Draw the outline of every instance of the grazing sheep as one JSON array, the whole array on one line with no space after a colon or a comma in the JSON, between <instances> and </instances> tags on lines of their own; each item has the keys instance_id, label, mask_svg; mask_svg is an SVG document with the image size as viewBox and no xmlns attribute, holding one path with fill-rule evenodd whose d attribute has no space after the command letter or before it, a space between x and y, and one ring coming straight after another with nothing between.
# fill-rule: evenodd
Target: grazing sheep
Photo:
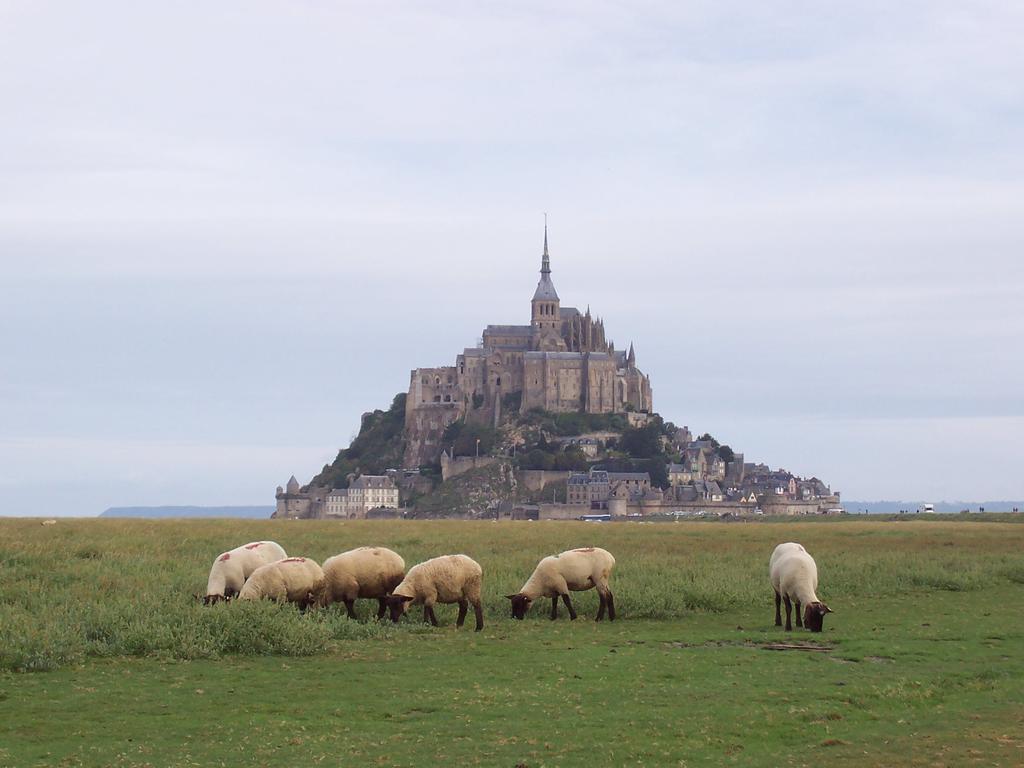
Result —
<instances>
[{"instance_id":1,"label":"grazing sheep","mask_svg":"<svg viewBox=\"0 0 1024 768\"><path fill-rule=\"evenodd\" d=\"M304 609L322 602L324 586L324 575L320 566L312 559L301 557L289 557L257 568L246 581L239 595L239 600L253 600L268 599L283 602L292 602Z\"/></svg>"},{"instance_id":2,"label":"grazing sheep","mask_svg":"<svg viewBox=\"0 0 1024 768\"><path fill-rule=\"evenodd\" d=\"M775 594L775 626L781 626L780 604L784 601L786 608L786 631L792 631L791 615L792 603L796 603L796 622L798 627L805 626L813 632L822 632L824 615L833 611L818 599L816 591L818 585L817 568L814 560L801 545L793 543L778 545L786 548L781 553L777 547L770 564L770 578ZM803 622L801 622L801 605L804 606Z\"/></svg>"},{"instance_id":3,"label":"grazing sheep","mask_svg":"<svg viewBox=\"0 0 1024 768\"><path fill-rule=\"evenodd\" d=\"M49 526L54 525L58 522L54 519L53 519L42 520L41 525L45 526Z\"/></svg>"},{"instance_id":4,"label":"grazing sheep","mask_svg":"<svg viewBox=\"0 0 1024 768\"><path fill-rule=\"evenodd\" d=\"M613 556L604 549L589 547L565 551L557 555L545 557L538 564L533 573L518 593L506 596L511 602L513 619L523 619L532 602L539 597L548 597L552 598L551 619L557 619L559 597L563 600L572 621L578 617L570 600L569 591L584 591L595 587L601 599L596 621L602 620L607 606L609 621L616 617L613 597L608 582L615 561Z\"/></svg>"},{"instance_id":5,"label":"grazing sheep","mask_svg":"<svg viewBox=\"0 0 1024 768\"><path fill-rule=\"evenodd\" d=\"M355 619L354 602L358 598L376 598L378 602L378 621L384 617L387 607L385 598L401 583L405 575L405 562L397 553L382 547L361 547L331 557L323 563L325 583L323 605L327 606L338 601L344 603L349 617Z\"/></svg>"},{"instance_id":6,"label":"grazing sheep","mask_svg":"<svg viewBox=\"0 0 1024 768\"><path fill-rule=\"evenodd\" d=\"M805 548L800 544L795 542L786 542L776 546L771 556L769 564L769 569L773 568L776 561L783 555L793 551L806 552Z\"/></svg>"},{"instance_id":7,"label":"grazing sheep","mask_svg":"<svg viewBox=\"0 0 1024 768\"><path fill-rule=\"evenodd\" d=\"M246 544L219 555L211 568L204 603L208 605L224 599L228 599L239 594L246 579L259 567L287 557L283 548L274 541L259 541Z\"/></svg>"},{"instance_id":8,"label":"grazing sheep","mask_svg":"<svg viewBox=\"0 0 1024 768\"><path fill-rule=\"evenodd\" d=\"M397 622L412 602L424 604L424 621L428 621L434 625L438 624L433 608L435 603L459 603L459 611L456 626L461 627L464 622L469 604L473 604L476 620L476 632L483 629L483 615L481 599L482 570L479 564L467 556L459 554L437 557L413 566L387 600L392 621Z\"/></svg>"}]
</instances>

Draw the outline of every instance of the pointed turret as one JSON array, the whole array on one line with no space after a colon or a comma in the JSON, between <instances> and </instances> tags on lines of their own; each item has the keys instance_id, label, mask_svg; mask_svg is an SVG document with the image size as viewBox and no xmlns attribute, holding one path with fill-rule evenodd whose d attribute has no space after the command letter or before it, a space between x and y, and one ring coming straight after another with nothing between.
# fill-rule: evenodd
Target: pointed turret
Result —
<instances>
[{"instance_id":1,"label":"pointed turret","mask_svg":"<svg viewBox=\"0 0 1024 768\"><path fill-rule=\"evenodd\" d=\"M292 475L286 485L287 493L292 494L300 492L300 486L297 480L294 475Z\"/></svg>"},{"instance_id":2,"label":"pointed turret","mask_svg":"<svg viewBox=\"0 0 1024 768\"><path fill-rule=\"evenodd\" d=\"M550 277L551 270L548 247L547 226L545 218L544 245L542 257L541 276L531 303L531 324L534 330L534 338L531 343L534 349L538 348L540 333L549 334L553 332L560 341L561 325L560 300Z\"/></svg>"},{"instance_id":3,"label":"pointed turret","mask_svg":"<svg viewBox=\"0 0 1024 768\"><path fill-rule=\"evenodd\" d=\"M533 301L560 301L550 277L551 270L550 265L550 258L548 248L547 226L545 222L544 237L544 244L542 258L541 277L534 295Z\"/></svg>"},{"instance_id":4,"label":"pointed turret","mask_svg":"<svg viewBox=\"0 0 1024 768\"><path fill-rule=\"evenodd\" d=\"M627 363L631 368L635 366L636 359L635 354L633 343L631 341L627 357Z\"/></svg>"}]
</instances>

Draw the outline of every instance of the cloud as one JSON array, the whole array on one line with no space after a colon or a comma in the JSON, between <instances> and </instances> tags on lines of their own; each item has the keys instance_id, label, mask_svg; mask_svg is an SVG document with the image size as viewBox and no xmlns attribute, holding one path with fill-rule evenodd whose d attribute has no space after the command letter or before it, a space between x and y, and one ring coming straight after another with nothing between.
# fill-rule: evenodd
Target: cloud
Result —
<instances>
[{"instance_id":1,"label":"cloud","mask_svg":"<svg viewBox=\"0 0 1024 768\"><path fill-rule=\"evenodd\" d=\"M230 444L324 446L321 459L301 448L311 475L357 427L361 411L386 405L407 384L410 367L447 363L490 322L522 322L537 274L542 210L550 212L555 281L566 304L593 305L620 346L634 340L660 410L678 422L736 424L734 447L757 443L761 414L808 424L933 419L953 442L961 419L1003 419L1007 435L1024 410L1017 386L1024 362L1011 351L1024 328L1022 149L1024 10L1013 4L937 2L838 5L719 3L448 4L441 8L262 2L175 5L8 3L0 10L0 96L19 118L0 123L0 251L7 295L0 309L0 405L5 439L86 440L111 457L60 480L70 485L134 463L126 444L211 446L219 472L232 475ZM249 500L300 466L241 453L235 466L251 485L223 485ZM838 467L862 464L840 440L827 446ZM173 503L194 492L182 472L162 500ZM197 469L184 449L169 449L164 459ZM211 478L202 498L224 498ZM927 487L926 468L904 480ZM50 466L44 451L29 451L41 468Z\"/></svg>"}]
</instances>

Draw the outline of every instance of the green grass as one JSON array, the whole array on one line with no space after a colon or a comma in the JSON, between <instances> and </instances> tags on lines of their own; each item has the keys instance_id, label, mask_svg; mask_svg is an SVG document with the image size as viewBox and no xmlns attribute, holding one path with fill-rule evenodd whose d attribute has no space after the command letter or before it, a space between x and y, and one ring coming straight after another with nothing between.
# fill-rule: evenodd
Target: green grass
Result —
<instances>
[{"instance_id":1,"label":"green grass","mask_svg":"<svg viewBox=\"0 0 1024 768\"><path fill-rule=\"evenodd\" d=\"M1024 526L949 522L606 525L546 523L60 520L55 527L24 519L0 521L0 712L0 766L128 766L352 764L611 765L1020 765L1024 758ZM371 605L360 606L362 620L352 623L336 610L303 615L288 606L228 604L203 609L191 595L203 591L210 561L224 548L256 538L274 538L290 552L321 559L353 546L375 542L396 548L410 564L439 553L464 551L484 565L486 628L482 633L454 629L454 608L441 607L437 630L407 620L396 627L367 620ZM503 595L518 590L540 556L585 544L605 546L619 561L613 579L620 622L595 624L596 596L585 592L575 598L582 620L549 622L541 605L525 622L511 622ZM834 610L822 635L784 633L772 626L773 604L765 573L771 547L782 540L799 540L817 557L822 596ZM765 649L780 639L825 644L828 652Z\"/></svg>"}]
</instances>

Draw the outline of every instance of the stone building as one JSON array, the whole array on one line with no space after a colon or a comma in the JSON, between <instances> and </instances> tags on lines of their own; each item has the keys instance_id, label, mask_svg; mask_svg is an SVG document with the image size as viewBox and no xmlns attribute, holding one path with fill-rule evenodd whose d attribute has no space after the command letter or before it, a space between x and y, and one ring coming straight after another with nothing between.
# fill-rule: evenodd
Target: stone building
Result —
<instances>
[{"instance_id":1,"label":"stone building","mask_svg":"<svg viewBox=\"0 0 1024 768\"><path fill-rule=\"evenodd\" d=\"M381 508L399 508L399 490L390 476L362 475L351 482L350 487L343 489L334 489L326 495L325 516L329 518L366 518L369 510Z\"/></svg>"},{"instance_id":2,"label":"stone building","mask_svg":"<svg viewBox=\"0 0 1024 768\"><path fill-rule=\"evenodd\" d=\"M592 468L588 473L572 473L567 481L566 503L575 506L583 506L596 509L605 508L610 500L619 499L627 503L640 501L652 488L649 473L611 472Z\"/></svg>"},{"instance_id":3,"label":"stone building","mask_svg":"<svg viewBox=\"0 0 1024 768\"><path fill-rule=\"evenodd\" d=\"M498 425L503 409L524 413L535 408L556 412L618 413L629 412L649 412L653 409L650 379L637 368L635 350L618 351L607 337L603 320L573 307L563 307L551 278L547 231L545 226L541 276L530 304L530 325L489 325L483 330L481 344L456 355L455 365L412 370L406 406L406 426L407 443L404 466L416 466L436 460L441 450L440 440L446 426L461 417Z\"/></svg>"},{"instance_id":4,"label":"stone building","mask_svg":"<svg viewBox=\"0 0 1024 768\"><path fill-rule=\"evenodd\" d=\"M383 476L363 475L351 480L349 488L332 490L325 487L311 486L303 490L293 475L284 488L278 486L276 496L277 506L272 518L318 519L323 518L366 518L369 511L374 509L399 507L399 488L391 477Z\"/></svg>"}]
</instances>

